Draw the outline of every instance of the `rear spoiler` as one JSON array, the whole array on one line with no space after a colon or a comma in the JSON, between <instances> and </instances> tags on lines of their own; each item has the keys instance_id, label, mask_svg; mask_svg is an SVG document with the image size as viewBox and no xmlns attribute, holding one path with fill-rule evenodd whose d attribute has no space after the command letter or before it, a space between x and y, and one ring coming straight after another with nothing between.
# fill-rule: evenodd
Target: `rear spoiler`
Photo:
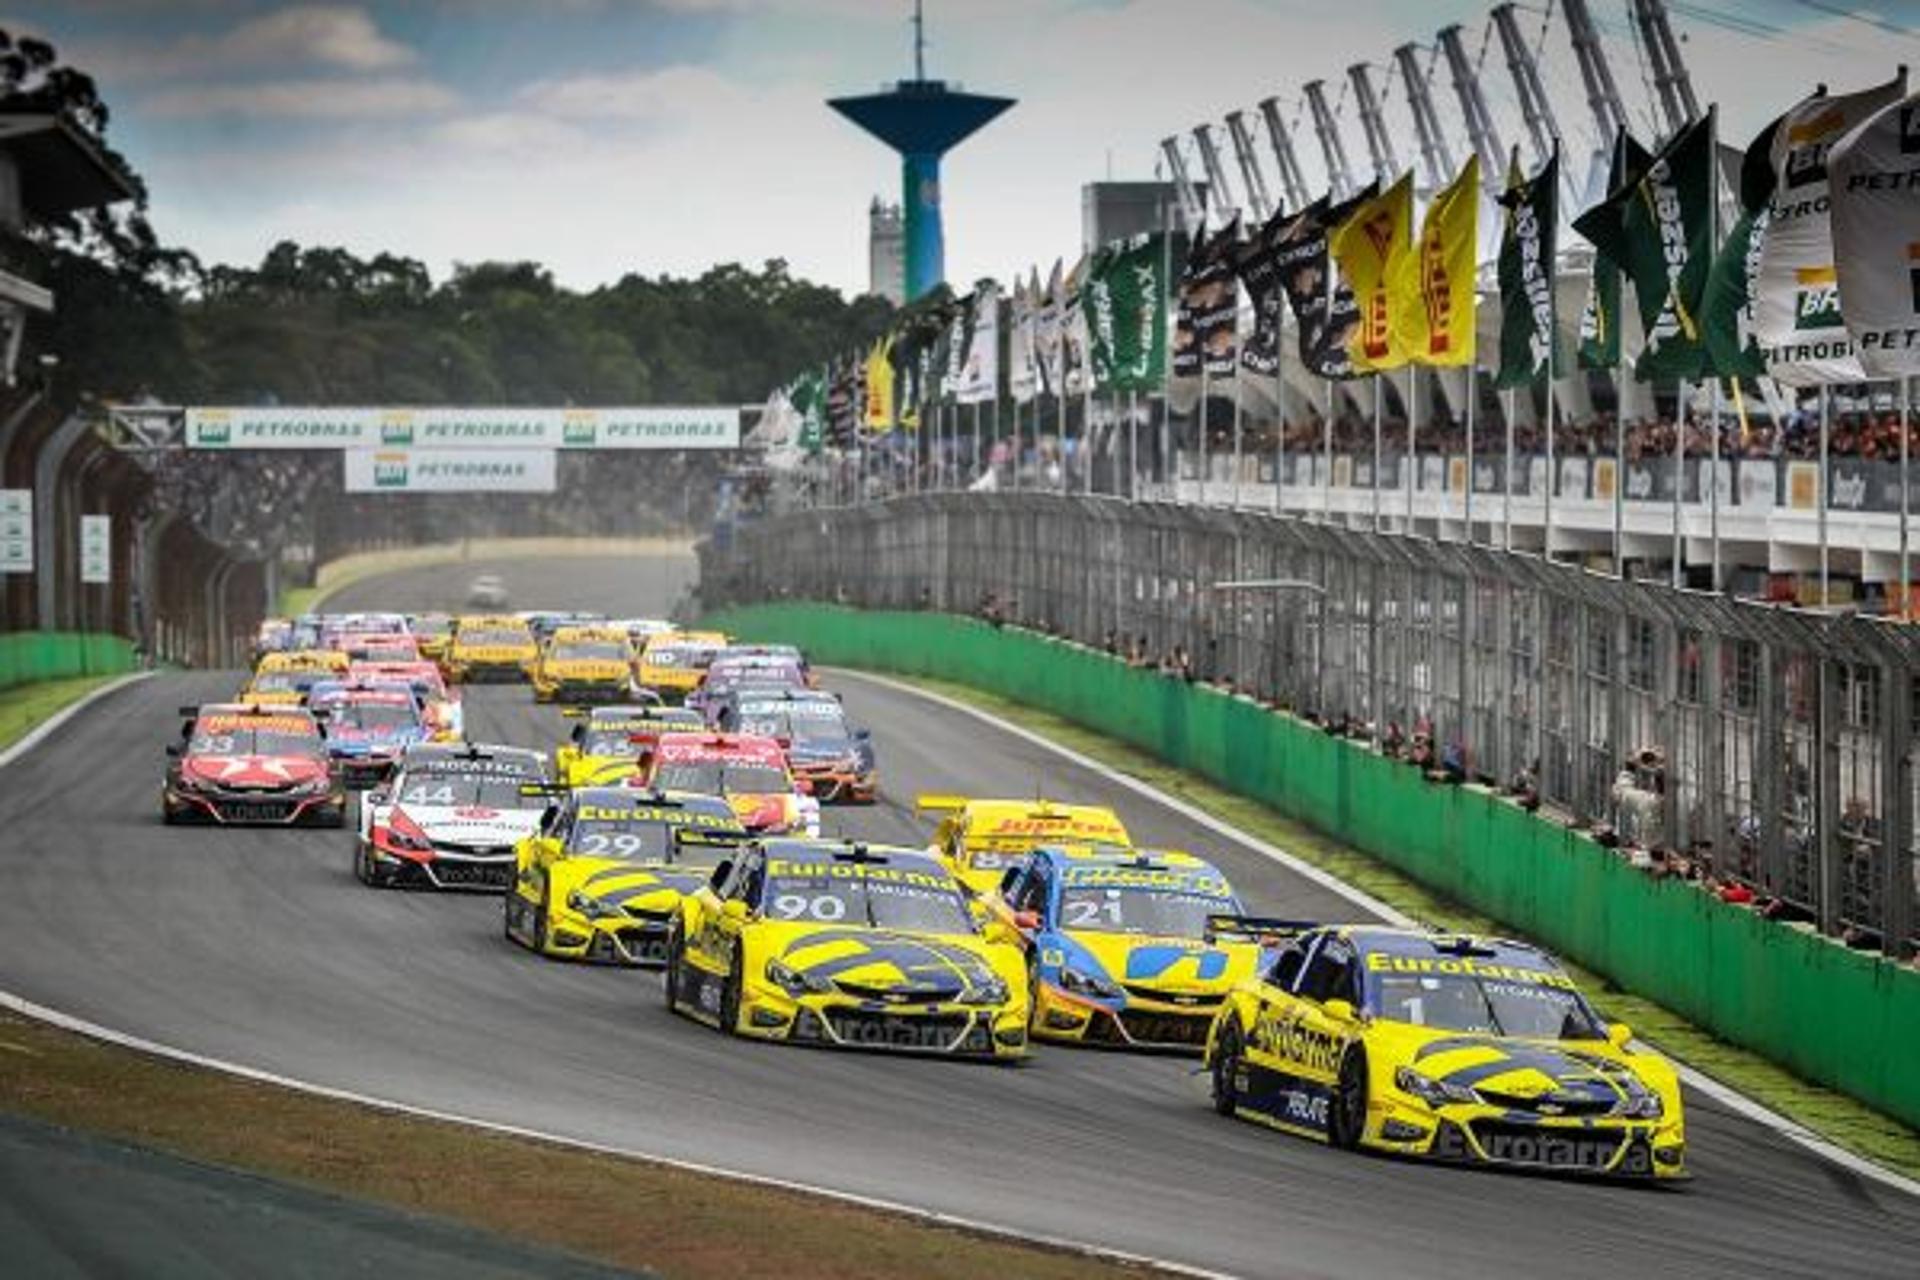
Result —
<instances>
[{"instance_id":1,"label":"rear spoiler","mask_svg":"<svg viewBox=\"0 0 1920 1280\"><path fill-rule=\"evenodd\" d=\"M923 793L916 797L915 806L917 810L925 812L956 812L964 808L969 800L965 797L956 795L935 793Z\"/></svg>"},{"instance_id":2,"label":"rear spoiler","mask_svg":"<svg viewBox=\"0 0 1920 1280\"><path fill-rule=\"evenodd\" d=\"M519 794L529 797L548 796L564 796L570 793L571 789L564 785L556 782L548 783L522 783L519 788Z\"/></svg>"},{"instance_id":3,"label":"rear spoiler","mask_svg":"<svg viewBox=\"0 0 1920 1280\"><path fill-rule=\"evenodd\" d=\"M753 839L744 829L738 832L705 830L686 826L678 826L673 829L673 839L677 845L705 846L731 848Z\"/></svg>"},{"instance_id":4,"label":"rear spoiler","mask_svg":"<svg viewBox=\"0 0 1920 1280\"><path fill-rule=\"evenodd\" d=\"M1295 920L1271 917L1228 914L1210 914L1207 919L1204 935L1209 942L1225 939L1258 942L1264 945L1289 940L1319 926L1319 922Z\"/></svg>"}]
</instances>

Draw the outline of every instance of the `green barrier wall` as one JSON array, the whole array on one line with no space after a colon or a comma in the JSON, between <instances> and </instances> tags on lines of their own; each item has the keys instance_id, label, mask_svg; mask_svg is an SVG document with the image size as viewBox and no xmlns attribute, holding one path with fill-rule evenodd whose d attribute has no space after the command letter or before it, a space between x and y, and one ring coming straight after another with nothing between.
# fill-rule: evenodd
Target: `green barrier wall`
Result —
<instances>
[{"instance_id":1,"label":"green barrier wall","mask_svg":"<svg viewBox=\"0 0 1920 1280\"><path fill-rule=\"evenodd\" d=\"M1579 834L1534 816L1480 789L1429 784L1411 768L1242 699L1144 672L1077 645L944 614L858 612L817 605L766 605L726 611L707 621L751 640L796 642L820 662L939 677L1018 700L1129 743L1323 830L1738 1045L1920 1127L1920 974L1727 905L1681 882L1653 880Z\"/></svg>"},{"instance_id":2,"label":"green barrier wall","mask_svg":"<svg viewBox=\"0 0 1920 1280\"><path fill-rule=\"evenodd\" d=\"M0 634L0 689L33 682L96 675L119 674L132 671L136 666L131 642L120 636L86 633L32 631Z\"/></svg>"}]
</instances>

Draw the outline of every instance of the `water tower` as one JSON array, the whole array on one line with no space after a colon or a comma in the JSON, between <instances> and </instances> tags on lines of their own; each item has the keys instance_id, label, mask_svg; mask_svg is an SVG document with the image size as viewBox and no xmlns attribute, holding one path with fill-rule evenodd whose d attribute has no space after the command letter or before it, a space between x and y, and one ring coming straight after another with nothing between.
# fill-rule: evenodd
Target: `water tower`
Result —
<instances>
[{"instance_id":1,"label":"water tower","mask_svg":"<svg viewBox=\"0 0 1920 1280\"><path fill-rule=\"evenodd\" d=\"M940 205L939 165L942 155L1013 105L1014 99L963 93L941 81L924 78L924 24L920 0L916 0L914 16L914 79L897 82L892 89L876 94L830 100L828 105L902 155L902 203L905 225L905 291L908 302L919 297L944 280L944 249Z\"/></svg>"}]
</instances>

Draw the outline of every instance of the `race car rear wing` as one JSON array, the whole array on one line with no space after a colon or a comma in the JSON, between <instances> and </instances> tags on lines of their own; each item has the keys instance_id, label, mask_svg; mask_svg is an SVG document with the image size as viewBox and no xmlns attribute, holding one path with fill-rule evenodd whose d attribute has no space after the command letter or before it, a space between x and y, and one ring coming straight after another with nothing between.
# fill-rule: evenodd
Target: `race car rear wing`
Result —
<instances>
[{"instance_id":1,"label":"race car rear wing","mask_svg":"<svg viewBox=\"0 0 1920 1280\"><path fill-rule=\"evenodd\" d=\"M743 829L735 831L698 829L691 827L681 826L673 828L673 840L677 846L716 847L733 848L752 839L751 835Z\"/></svg>"},{"instance_id":2,"label":"race car rear wing","mask_svg":"<svg viewBox=\"0 0 1920 1280\"><path fill-rule=\"evenodd\" d=\"M1229 914L1210 914L1207 919L1204 934L1206 941L1212 942L1224 939L1257 942L1270 945L1288 941L1319 926L1319 922L1294 920L1271 917Z\"/></svg>"},{"instance_id":3,"label":"race car rear wing","mask_svg":"<svg viewBox=\"0 0 1920 1280\"><path fill-rule=\"evenodd\" d=\"M915 805L917 810L925 812L955 812L964 808L968 802L966 797L956 795L935 793L923 793L916 797Z\"/></svg>"}]
</instances>

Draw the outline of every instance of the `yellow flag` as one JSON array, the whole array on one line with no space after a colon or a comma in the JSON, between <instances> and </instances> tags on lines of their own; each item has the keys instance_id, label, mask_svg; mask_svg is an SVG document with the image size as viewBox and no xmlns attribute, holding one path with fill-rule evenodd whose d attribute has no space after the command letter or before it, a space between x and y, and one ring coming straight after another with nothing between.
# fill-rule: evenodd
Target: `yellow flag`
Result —
<instances>
[{"instance_id":1,"label":"yellow flag","mask_svg":"<svg viewBox=\"0 0 1920 1280\"><path fill-rule=\"evenodd\" d=\"M1406 254L1393 287L1392 322L1398 329L1397 339L1408 360L1431 367L1469 365L1475 357L1476 323L1477 216L1479 204L1480 169L1477 156L1470 159L1458 178L1436 195L1427 212L1414 253Z\"/></svg>"},{"instance_id":2,"label":"yellow flag","mask_svg":"<svg viewBox=\"0 0 1920 1280\"><path fill-rule=\"evenodd\" d=\"M1396 310L1419 306L1417 297L1408 297L1398 287L1405 260L1411 256L1412 174L1406 174L1387 191L1357 206L1348 219L1333 231L1328 244L1344 280L1352 290L1360 313L1359 322L1349 340L1349 356L1356 371L1380 371L1405 365L1409 355L1401 336L1406 323L1395 319Z\"/></svg>"},{"instance_id":3,"label":"yellow flag","mask_svg":"<svg viewBox=\"0 0 1920 1280\"><path fill-rule=\"evenodd\" d=\"M865 403L863 420L866 429L883 432L891 430L894 425L894 374L890 357L893 340L891 336L876 341L867 358L865 366Z\"/></svg>"}]
</instances>

